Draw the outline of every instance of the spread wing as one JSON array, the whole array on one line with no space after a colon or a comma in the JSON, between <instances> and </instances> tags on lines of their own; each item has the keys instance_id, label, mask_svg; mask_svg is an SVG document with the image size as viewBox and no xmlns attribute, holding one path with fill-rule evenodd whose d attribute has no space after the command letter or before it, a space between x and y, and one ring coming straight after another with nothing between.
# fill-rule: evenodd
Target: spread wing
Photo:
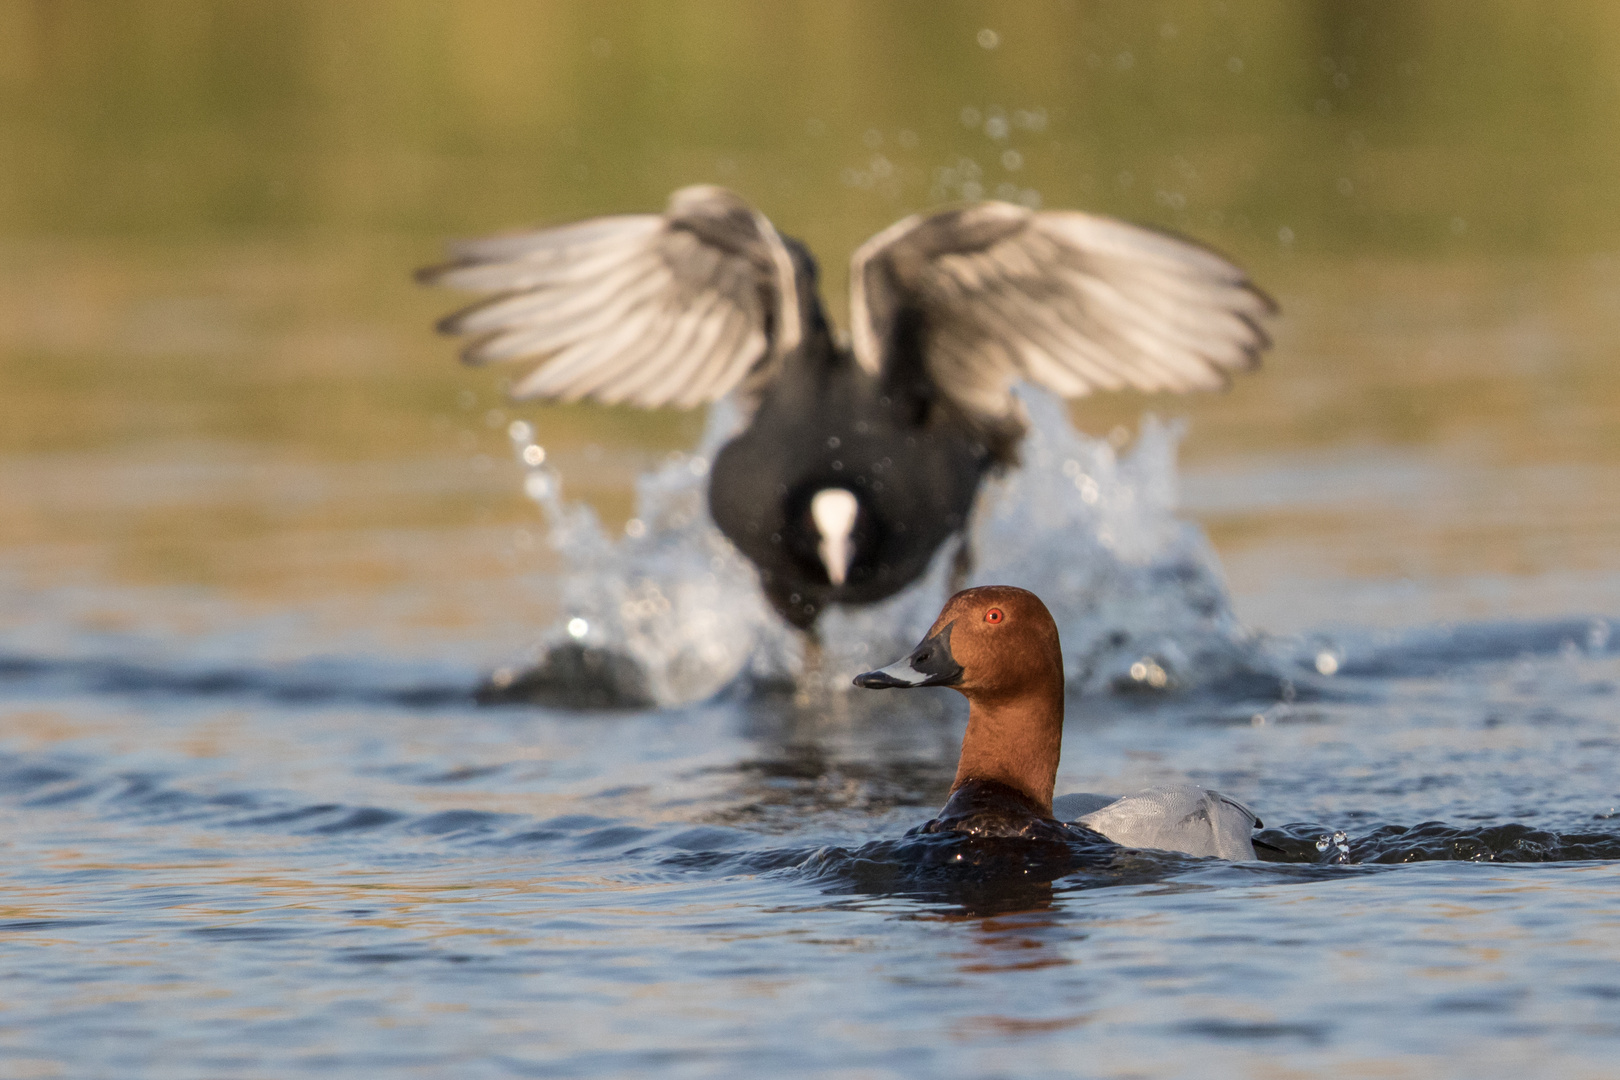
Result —
<instances>
[{"instance_id":1,"label":"spread wing","mask_svg":"<svg viewBox=\"0 0 1620 1080\"><path fill-rule=\"evenodd\" d=\"M441 321L441 333L473 336L461 355L466 363L515 362L533 365L511 385L513 397L690 407L719 399L751 374L767 379L777 358L798 345L800 313L793 264L783 241L765 218L730 190L696 185L674 192L665 213L604 217L559 227L452 244L451 262L419 272L419 281L498 295Z\"/></svg>"},{"instance_id":2,"label":"spread wing","mask_svg":"<svg viewBox=\"0 0 1620 1080\"><path fill-rule=\"evenodd\" d=\"M1181 239L1109 218L1068 211L1037 212L1005 203L989 202L900 221L864 244L853 256L851 294L852 340L857 362L874 375L894 366L899 350L916 349L931 381L968 412L991 422L1013 414L1012 384L1024 378L1067 397L1128 387L1146 391L1222 388L1232 372L1253 368L1270 341L1258 323L1276 308L1237 267L1213 252Z\"/></svg>"}]
</instances>

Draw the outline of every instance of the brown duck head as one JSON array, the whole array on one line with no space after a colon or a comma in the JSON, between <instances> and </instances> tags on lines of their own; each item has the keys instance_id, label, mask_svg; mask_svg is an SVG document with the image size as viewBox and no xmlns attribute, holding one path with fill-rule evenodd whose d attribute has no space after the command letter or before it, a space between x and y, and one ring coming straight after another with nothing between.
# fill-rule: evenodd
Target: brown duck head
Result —
<instances>
[{"instance_id":1,"label":"brown duck head","mask_svg":"<svg viewBox=\"0 0 1620 1080\"><path fill-rule=\"evenodd\" d=\"M1035 594L1012 586L987 586L964 590L949 599L924 640L907 657L887 667L856 676L855 685L873 689L947 686L965 695L971 708L953 793L976 780L1008 786L1029 800L1040 815L1049 816L1061 746L1064 700L1063 666L1058 630L1047 608Z\"/></svg>"}]
</instances>

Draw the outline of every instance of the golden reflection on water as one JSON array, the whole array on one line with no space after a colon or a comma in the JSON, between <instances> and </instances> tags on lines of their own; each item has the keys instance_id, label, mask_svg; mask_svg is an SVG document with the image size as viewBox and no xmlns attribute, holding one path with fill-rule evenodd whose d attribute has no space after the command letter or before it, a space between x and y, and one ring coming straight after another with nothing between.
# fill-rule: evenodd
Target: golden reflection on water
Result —
<instances>
[{"instance_id":1,"label":"golden reflection on water","mask_svg":"<svg viewBox=\"0 0 1620 1080\"><path fill-rule=\"evenodd\" d=\"M1221 396L1169 401L1126 395L1078 403L1074 415L1091 432L1132 425L1145 406L1189 417L1188 480L1311 452L1396 448L1484 470L1573 464L1590 477L1495 520L1487 498L1455 505L1448 521L1413 521L1408 512L1194 504L1226 559L1298 549L1348 578L1615 570L1616 487L1601 480L1620 460L1620 203L1611 196L1620 165L1620 9L1609 3L1247 3L751 4L299 3L250 8L194 2L70 5L15 1L0 11L0 317L0 547L42 585L85 575L107 583L203 585L250 604L411 588L448 598L411 617L470 626L504 603L498 583L546 562L501 429L512 415L533 419L571 487L620 523L637 468L696 439L700 416L597 408L507 407L493 375L460 370L428 325L457 298L415 289L406 271L435 257L442 237L595 213L655 209L673 187L702 180L732 184L821 254L829 306L841 317L847 253L894 217L948 198L981 194L1110 212L1190 233L1236 255L1284 305L1268 369ZM523 597L506 617L526 623L550 614ZM213 466L211 481L178 466Z\"/></svg>"}]
</instances>

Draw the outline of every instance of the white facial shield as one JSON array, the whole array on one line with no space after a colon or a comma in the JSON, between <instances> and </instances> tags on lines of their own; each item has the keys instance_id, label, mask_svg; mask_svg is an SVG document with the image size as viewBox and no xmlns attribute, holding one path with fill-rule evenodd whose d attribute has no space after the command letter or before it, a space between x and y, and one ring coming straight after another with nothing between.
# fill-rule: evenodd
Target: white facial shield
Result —
<instances>
[{"instance_id":1,"label":"white facial shield","mask_svg":"<svg viewBox=\"0 0 1620 1080\"><path fill-rule=\"evenodd\" d=\"M811 516L820 537L817 550L826 570L828 579L835 587L845 583L853 556L853 529L858 512L858 502L852 492L839 488L829 488L817 492L810 502Z\"/></svg>"}]
</instances>

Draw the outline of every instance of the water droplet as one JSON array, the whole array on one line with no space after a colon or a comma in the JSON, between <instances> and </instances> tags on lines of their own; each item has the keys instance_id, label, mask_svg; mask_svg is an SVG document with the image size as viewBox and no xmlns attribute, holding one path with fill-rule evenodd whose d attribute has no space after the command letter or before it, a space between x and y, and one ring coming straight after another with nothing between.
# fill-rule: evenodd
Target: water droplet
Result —
<instances>
[{"instance_id":1,"label":"water droplet","mask_svg":"<svg viewBox=\"0 0 1620 1080\"><path fill-rule=\"evenodd\" d=\"M543 447L532 443L524 447L521 457L524 463L531 467L537 467L544 463L547 455Z\"/></svg>"},{"instance_id":2,"label":"water droplet","mask_svg":"<svg viewBox=\"0 0 1620 1080\"><path fill-rule=\"evenodd\" d=\"M1289 226L1283 226L1279 228L1277 235L1279 242L1285 245L1293 244L1295 237L1295 233Z\"/></svg>"},{"instance_id":3,"label":"water droplet","mask_svg":"<svg viewBox=\"0 0 1620 1080\"><path fill-rule=\"evenodd\" d=\"M1022 168L1024 161L1023 155L1019 151L1012 149L1008 149L1001 156L1001 161L1003 168L1009 171L1016 171Z\"/></svg>"},{"instance_id":4,"label":"water droplet","mask_svg":"<svg viewBox=\"0 0 1620 1080\"><path fill-rule=\"evenodd\" d=\"M567 631L569 635L577 640L584 638L589 631L589 623L583 618L575 617L570 619L567 625Z\"/></svg>"},{"instance_id":5,"label":"water droplet","mask_svg":"<svg viewBox=\"0 0 1620 1080\"><path fill-rule=\"evenodd\" d=\"M992 28L980 29L976 37L977 43L986 50L994 50L1000 43L1000 34Z\"/></svg>"},{"instance_id":6,"label":"water droplet","mask_svg":"<svg viewBox=\"0 0 1620 1080\"><path fill-rule=\"evenodd\" d=\"M1324 676L1334 675L1339 669L1339 660L1333 653L1324 650L1318 653L1315 659L1315 669Z\"/></svg>"},{"instance_id":7,"label":"water droplet","mask_svg":"<svg viewBox=\"0 0 1620 1080\"><path fill-rule=\"evenodd\" d=\"M1129 670L1131 676L1135 681L1144 683L1156 689L1163 689L1168 684L1168 674L1158 662L1151 658L1144 658L1132 664Z\"/></svg>"},{"instance_id":8,"label":"water droplet","mask_svg":"<svg viewBox=\"0 0 1620 1080\"><path fill-rule=\"evenodd\" d=\"M1331 834L1323 834L1315 841L1315 847L1318 852L1324 853L1331 852L1326 861L1333 863L1344 863L1349 861L1350 848L1347 835L1342 831L1336 831Z\"/></svg>"},{"instance_id":9,"label":"water droplet","mask_svg":"<svg viewBox=\"0 0 1620 1080\"><path fill-rule=\"evenodd\" d=\"M1234 74L1240 74L1244 69L1244 62L1240 57L1232 56L1227 60L1226 65L1228 71Z\"/></svg>"},{"instance_id":10,"label":"water droplet","mask_svg":"<svg viewBox=\"0 0 1620 1080\"><path fill-rule=\"evenodd\" d=\"M985 121L984 130L986 135L995 140L1006 139L1010 132L1010 127L1006 118L1001 116L991 116Z\"/></svg>"},{"instance_id":11,"label":"water droplet","mask_svg":"<svg viewBox=\"0 0 1620 1080\"><path fill-rule=\"evenodd\" d=\"M624 531L627 536L633 539L639 539L646 535L647 528L645 524L641 519L632 517L625 522Z\"/></svg>"},{"instance_id":12,"label":"water droplet","mask_svg":"<svg viewBox=\"0 0 1620 1080\"><path fill-rule=\"evenodd\" d=\"M530 424L522 420L513 420L507 430L509 438L514 442L521 444L527 443L533 438L534 432Z\"/></svg>"}]
</instances>

